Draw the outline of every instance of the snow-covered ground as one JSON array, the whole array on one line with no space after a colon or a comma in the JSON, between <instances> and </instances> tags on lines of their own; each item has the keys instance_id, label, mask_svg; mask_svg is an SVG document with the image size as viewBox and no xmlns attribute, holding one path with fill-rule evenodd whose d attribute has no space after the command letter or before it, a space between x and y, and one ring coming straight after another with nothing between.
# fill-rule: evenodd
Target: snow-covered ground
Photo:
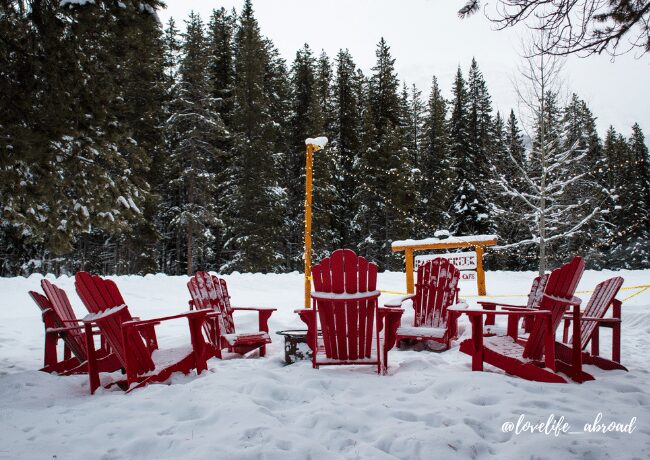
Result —
<instances>
[{"instance_id":1,"label":"snow-covered ground","mask_svg":"<svg viewBox=\"0 0 650 460\"><path fill-rule=\"evenodd\" d=\"M597 380L583 384L543 384L511 377L488 365L484 373L470 371L470 358L455 347L444 353L392 350L389 356L389 376L377 376L372 366L334 367L313 370L307 361L288 366L283 365L283 339L274 334L267 358L209 360L209 371L199 376L175 375L169 385L151 385L127 395L118 390L102 390L90 397L86 376L61 377L36 371L42 364L43 329L38 310L26 291L40 289L40 277L0 279L0 459L157 459L161 458L224 459L302 459L367 458L374 459L519 458L650 459L650 290L624 303L622 356L629 371L604 371L588 366ZM303 287L300 273L280 275L236 274L226 277L235 306L277 306L269 323L272 331L303 327L293 310L301 306ZM150 275L115 278L134 315L146 318L187 310L187 278ZM526 294L534 277L533 272L487 272L488 294ZM538 423L563 416L572 433L552 434L503 432L504 422L516 422L523 415L522 422ZM186 321L180 320L167 323L158 329L160 348L189 342ZM629 423L636 416L632 433L584 433L585 424L592 423L600 412L603 422ZM378 286L385 290L404 290L404 275L399 273L381 273ZM650 284L650 271L621 271L626 286ZM72 278L51 279L67 291L80 318L85 311L75 292ZM578 290L587 290L614 273L589 271L585 273ZM256 328L256 315L240 312L235 320L241 330ZM461 296L476 294L474 282L461 283ZM608 335L601 338L601 353L606 356L610 350ZM621 291L619 298L625 298L636 291ZM406 314L403 324L413 316Z\"/></svg>"}]
</instances>

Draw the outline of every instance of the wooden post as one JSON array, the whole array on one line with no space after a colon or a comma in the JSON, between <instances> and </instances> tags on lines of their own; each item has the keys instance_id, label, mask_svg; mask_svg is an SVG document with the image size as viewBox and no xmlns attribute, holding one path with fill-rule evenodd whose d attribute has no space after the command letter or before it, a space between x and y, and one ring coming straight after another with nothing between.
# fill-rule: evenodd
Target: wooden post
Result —
<instances>
[{"instance_id":1,"label":"wooden post","mask_svg":"<svg viewBox=\"0 0 650 460\"><path fill-rule=\"evenodd\" d=\"M485 296L486 294L485 276L483 264L483 260L484 248L481 246L477 246L475 247L477 262L477 278L478 296Z\"/></svg>"},{"instance_id":2,"label":"wooden post","mask_svg":"<svg viewBox=\"0 0 650 460\"><path fill-rule=\"evenodd\" d=\"M312 170L314 146L311 144L306 145L306 184L305 207L305 252L304 256L305 264L305 279L304 283L305 287L305 308L310 308L311 304L310 298L311 286L311 229L312 211L311 207L312 203Z\"/></svg>"},{"instance_id":3,"label":"wooden post","mask_svg":"<svg viewBox=\"0 0 650 460\"><path fill-rule=\"evenodd\" d=\"M407 248L405 251L405 261L407 292L409 294L414 294L414 262L413 249Z\"/></svg>"}]
</instances>

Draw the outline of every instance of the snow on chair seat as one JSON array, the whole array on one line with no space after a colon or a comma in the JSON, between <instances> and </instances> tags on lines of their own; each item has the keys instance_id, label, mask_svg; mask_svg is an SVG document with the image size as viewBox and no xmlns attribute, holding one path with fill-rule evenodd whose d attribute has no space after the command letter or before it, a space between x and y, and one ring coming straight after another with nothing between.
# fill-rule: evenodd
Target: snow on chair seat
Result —
<instances>
[{"instance_id":1,"label":"snow on chair seat","mask_svg":"<svg viewBox=\"0 0 650 460\"><path fill-rule=\"evenodd\" d=\"M232 307L226 281L206 272L198 272L188 281L187 286L191 296L190 305L192 309L209 311L208 320L203 324L214 356L221 359L223 349L241 354L245 354L258 349L260 350L260 356L265 356L267 344L271 343L271 339L268 333L268 320L276 309L265 307ZM234 311L254 311L258 313L259 331L247 333L236 333L233 316Z\"/></svg>"},{"instance_id":2,"label":"snow on chair seat","mask_svg":"<svg viewBox=\"0 0 650 460\"><path fill-rule=\"evenodd\" d=\"M554 270L550 275L544 293L536 309L520 308L505 308L501 310L465 309L458 313L468 314L472 327L472 337L460 343L460 351L472 356L472 371L482 371L485 362L509 373L530 380L547 382L566 383L565 378L556 373L556 370L567 373L576 381L583 381L592 377L585 373L569 373L556 358L555 333L568 306L579 309L580 299L573 296L584 271L584 260L580 257L576 257L568 263ZM501 315L508 316L508 336L484 337L483 318L489 315ZM525 315L532 317L532 325L529 337L524 343L517 340L517 326L520 318Z\"/></svg>"},{"instance_id":3,"label":"snow on chair seat","mask_svg":"<svg viewBox=\"0 0 650 460\"><path fill-rule=\"evenodd\" d=\"M100 386L99 371L92 335L92 328L97 326L127 375L126 379L111 383L116 384L127 391L155 382L165 382L175 371L187 374L194 368L199 373L207 369L206 358L206 348L201 331L208 312L194 311L166 317L144 320L133 318L116 285L112 281L80 271L75 277L75 285L79 296L90 312L83 320L86 333L86 344L88 355L88 371L91 395ZM191 345L167 350L158 350L154 326L166 321L181 318L187 318Z\"/></svg>"},{"instance_id":4,"label":"snow on chair seat","mask_svg":"<svg viewBox=\"0 0 650 460\"><path fill-rule=\"evenodd\" d=\"M377 373L386 373L388 352L395 345L395 335L403 310L399 308L378 307L379 292L376 288L377 274L377 265L357 255L349 249L335 251L312 268L313 291L311 296L313 301L313 308L296 310L302 321L308 325L307 342L312 351L312 364L314 368L324 365L350 365L354 364L377 365ZM319 323L322 336L318 335Z\"/></svg>"},{"instance_id":5,"label":"snow on chair seat","mask_svg":"<svg viewBox=\"0 0 650 460\"><path fill-rule=\"evenodd\" d=\"M527 358L522 358L524 346L517 342L511 336L493 336L491 337L486 337L483 343L484 347L504 356L514 358L524 362L531 361Z\"/></svg>"},{"instance_id":6,"label":"snow on chair seat","mask_svg":"<svg viewBox=\"0 0 650 460\"><path fill-rule=\"evenodd\" d=\"M436 258L426 262L418 267L416 289L416 293L402 298L399 302L403 305L411 301L415 312L413 323L411 327L400 327L397 331L397 341L406 340L432 340L443 345L442 351L450 348L450 344L457 334L457 320L458 314L454 311L448 312L448 308L458 301L460 271L445 258ZM396 305L396 301L389 301L386 306ZM460 305L467 306L464 302Z\"/></svg>"},{"instance_id":7,"label":"snow on chair seat","mask_svg":"<svg viewBox=\"0 0 650 460\"><path fill-rule=\"evenodd\" d=\"M421 327L399 327L396 332L398 337L420 338L425 339L442 339L445 335L447 331L447 328Z\"/></svg>"},{"instance_id":8,"label":"snow on chair seat","mask_svg":"<svg viewBox=\"0 0 650 460\"><path fill-rule=\"evenodd\" d=\"M229 345L233 347L239 345L243 345L253 343L259 343L263 342L267 343L271 343L271 339L268 333L264 332L260 332L258 333L247 333L227 334L223 334L222 337Z\"/></svg>"}]
</instances>

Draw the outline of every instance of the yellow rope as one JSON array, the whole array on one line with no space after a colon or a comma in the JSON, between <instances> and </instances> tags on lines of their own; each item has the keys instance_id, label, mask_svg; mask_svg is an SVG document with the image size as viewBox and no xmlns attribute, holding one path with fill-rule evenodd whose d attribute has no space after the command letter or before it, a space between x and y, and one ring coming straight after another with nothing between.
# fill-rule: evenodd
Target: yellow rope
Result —
<instances>
[{"instance_id":1,"label":"yellow rope","mask_svg":"<svg viewBox=\"0 0 650 460\"><path fill-rule=\"evenodd\" d=\"M644 292L649 289L650 289L650 286L645 286L647 287L642 287L639 291L623 299L622 302L626 301Z\"/></svg>"},{"instance_id":2,"label":"yellow rope","mask_svg":"<svg viewBox=\"0 0 650 460\"><path fill-rule=\"evenodd\" d=\"M619 290L623 291L626 290L637 290L639 291L623 299L622 302L626 301L650 289L650 285L641 285L637 286L623 287ZM528 297L528 294L505 294L501 295L491 295L487 296L469 295L462 295L462 298L470 298L493 297L501 298L518 297ZM404 295L408 295L408 292L385 290L380 290L381 293L386 294ZM576 294L588 294L593 292L593 289L588 291L576 291Z\"/></svg>"}]
</instances>

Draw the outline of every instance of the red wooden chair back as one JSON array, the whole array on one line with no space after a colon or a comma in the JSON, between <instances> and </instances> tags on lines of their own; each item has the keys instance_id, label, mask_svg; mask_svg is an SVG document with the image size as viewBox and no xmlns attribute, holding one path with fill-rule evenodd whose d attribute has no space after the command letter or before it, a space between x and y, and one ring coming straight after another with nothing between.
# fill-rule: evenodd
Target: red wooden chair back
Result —
<instances>
[{"instance_id":1,"label":"red wooden chair back","mask_svg":"<svg viewBox=\"0 0 650 460\"><path fill-rule=\"evenodd\" d=\"M320 321L326 357L337 361L355 361L372 357L372 338L377 338L379 327L377 311L379 294L376 290L377 272L377 265L369 262L348 249L334 251L329 258L324 259L312 268L313 283L316 293L332 293L331 298L314 298L314 307ZM369 294L355 296L364 293Z\"/></svg>"},{"instance_id":2,"label":"red wooden chair back","mask_svg":"<svg viewBox=\"0 0 650 460\"><path fill-rule=\"evenodd\" d=\"M90 313L97 313L113 307L125 304L124 300L116 285L113 281L104 279L99 276L84 272L78 272L75 276L75 286L79 295L87 309Z\"/></svg>"},{"instance_id":3,"label":"red wooden chair back","mask_svg":"<svg viewBox=\"0 0 650 460\"><path fill-rule=\"evenodd\" d=\"M54 313L52 317L55 323L57 328L76 326L80 324L72 307L65 291L53 284L48 279L42 279L41 284L42 288L51 306ZM73 329L66 331L63 335L63 340L75 356L82 361L86 360L85 336L82 329Z\"/></svg>"},{"instance_id":4,"label":"red wooden chair back","mask_svg":"<svg viewBox=\"0 0 650 460\"><path fill-rule=\"evenodd\" d=\"M549 274L543 274L541 277L537 276L533 281L530 292L528 298L527 308L535 308L540 302L549 278Z\"/></svg>"},{"instance_id":5,"label":"red wooden chair back","mask_svg":"<svg viewBox=\"0 0 650 460\"><path fill-rule=\"evenodd\" d=\"M235 334L235 329L230 298L227 288L226 281L210 274L205 272L198 272L187 283L195 308L213 310L220 313L218 318L221 334ZM211 322L206 322L206 327L210 327Z\"/></svg>"},{"instance_id":6,"label":"red wooden chair back","mask_svg":"<svg viewBox=\"0 0 650 460\"><path fill-rule=\"evenodd\" d=\"M155 366L151 358L151 353L143 338L137 330L123 333L123 323L133 319L115 283L85 272L78 272L75 277L75 286L78 294L85 306L93 316L92 318L122 365L126 368L128 362L138 375L154 370Z\"/></svg>"},{"instance_id":7,"label":"red wooden chair back","mask_svg":"<svg viewBox=\"0 0 650 460\"><path fill-rule=\"evenodd\" d=\"M569 262L552 271L548 279L548 281L538 308L541 310L546 310L551 312L551 322L552 334L556 331L568 306L560 300L568 300L572 298L583 273L585 267L584 258L577 256ZM523 357L536 360L541 359L543 354L544 342L544 332L545 323L542 318L536 317L532 325L531 332L524 349Z\"/></svg>"},{"instance_id":8,"label":"red wooden chair back","mask_svg":"<svg viewBox=\"0 0 650 460\"><path fill-rule=\"evenodd\" d=\"M415 314L414 327L446 327L447 319L447 308L456 301L458 284L460 277L460 271L445 258L435 258L419 266L417 273L416 295L413 299Z\"/></svg>"},{"instance_id":9,"label":"red wooden chair back","mask_svg":"<svg viewBox=\"0 0 650 460\"><path fill-rule=\"evenodd\" d=\"M607 310L612 303L624 282L623 278L619 276L608 279L598 284L590 298L583 314L585 317L598 318L603 318ZM585 348L598 324L596 321L581 321L581 348Z\"/></svg>"}]
</instances>

